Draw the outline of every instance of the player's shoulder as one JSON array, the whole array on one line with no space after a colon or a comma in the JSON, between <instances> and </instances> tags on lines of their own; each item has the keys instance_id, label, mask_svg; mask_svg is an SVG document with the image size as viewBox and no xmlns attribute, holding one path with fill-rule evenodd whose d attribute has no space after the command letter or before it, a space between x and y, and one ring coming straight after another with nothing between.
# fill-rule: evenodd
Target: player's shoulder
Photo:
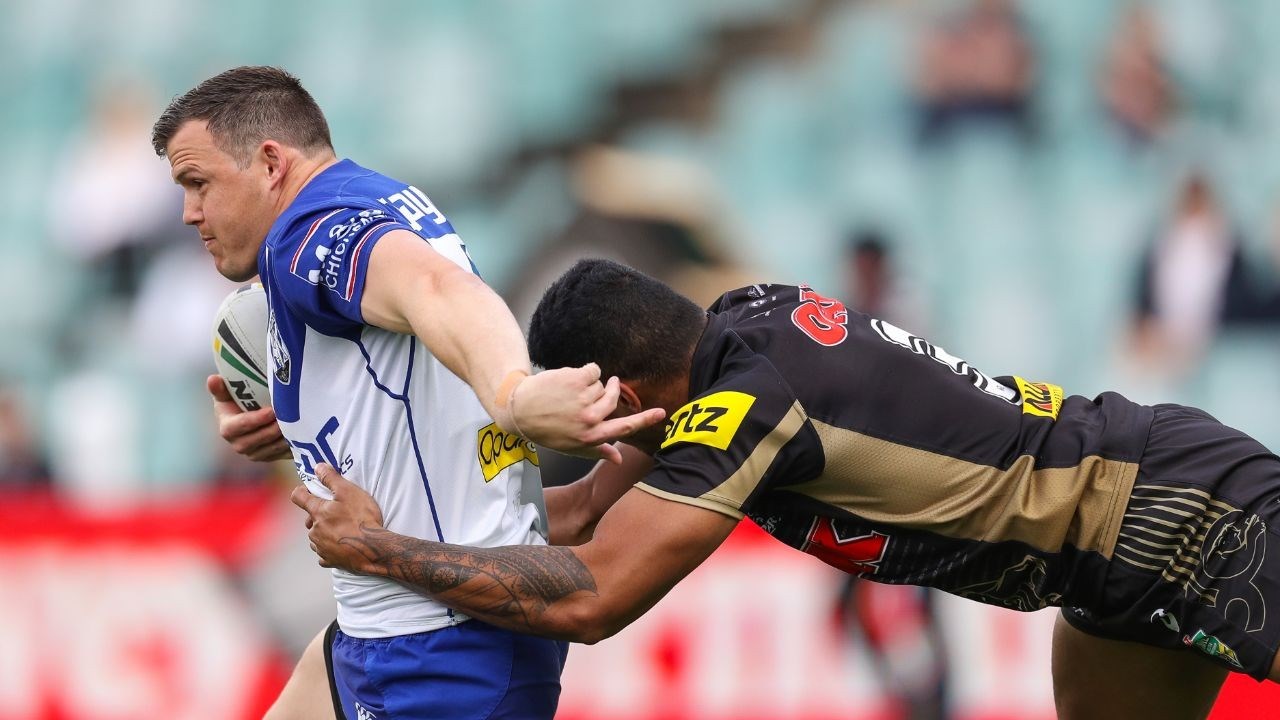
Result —
<instances>
[{"instance_id":1,"label":"player's shoulder","mask_svg":"<svg viewBox=\"0 0 1280 720\"><path fill-rule=\"evenodd\" d=\"M680 442L691 441L724 449L734 440L743 424L761 423L772 427L796 405L796 396L767 357L736 341L732 333L726 333L708 358L701 362L696 358L691 377L692 398L672 415L664 447Z\"/></svg>"},{"instance_id":2,"label":"player's shoulder","mask_svg":"<svg viewBox=\"0 0 1280 720\"><path fill-rule=\"evenodd\" d=\"M768 283L760 283L734 289L723 294L709 306L708 311L719 314L748 311L763 312L780 305L796 302L799 296L800 286Z\"/></svg>"},{"instance_id":3,"label":"player's shoulder","mask_svg":"<svg viewBox=\"0 0 1280 720\"><path fill-rule=\"evenodd\" d=\"M352 181L363 174L356 172L358 167L348 161L342 161L314 177L299 193L274 223L266 239L267 245L277 251L295 247L317 237L326 237L331 233L343 232L341 228L380 216L390 217L386 209L379 207L376 198L347 191Z\"/></svg>"},{"instance_id":4,"label":"player's shoulder","mask_svg":"<svg viewBox=\"0 0 1280 720\"><path fill-rule=\"evenodd\" d=\"M282 273L296 274L315 284L326 263L332 266L376 229L393 227L401 222L387 209L366 203L337 198L292 209L288 215L280 218L266 240L270 255L269 270L275 275Z\"/></svg>"},{"instance_id":5,"label":"player's shoulder","mask_svg":"<svg viewBox=\"0 0 1280 720\"><path fill-rule=\"evenodd\" d=\"M749 499L768 477L809 478L820 469L823 453L804 408L762 355L742 354L720 367L720 374L710 385L698 387L689 401L673 412L655 456L655 466L644 483L668 499L700 498L694 503L739 517L747 508Z\"/></svg>"},{"instance_id":6,"label":"player's shoulder","mask_svg":"<svg viewBox=\"0 0 1280 720\"><path fill-rule=\"evenodd\" d=\"M709 309L710 314L721 319L720 324L755 346L784 346L784 352L801 351L807 341L824 348L840 346L850 335L849 322L864 316L846 307L842 300L806 285L756 284L725 293Z\"/></svg>"}]
</instances>

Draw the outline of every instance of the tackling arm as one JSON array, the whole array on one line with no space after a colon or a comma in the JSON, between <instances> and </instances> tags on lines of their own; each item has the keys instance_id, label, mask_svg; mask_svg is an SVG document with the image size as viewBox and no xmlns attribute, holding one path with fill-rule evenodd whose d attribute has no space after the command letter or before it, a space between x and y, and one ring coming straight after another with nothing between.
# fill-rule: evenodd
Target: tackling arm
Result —
<instances>
[{"instance_id":1,"label":"tackling arm","mask_svg":"<svg viewBox=\"0 0 1280 720\"><path fill-rule=\"evenodd\" d=\"M593 538L581 547L523 546L472 548L410 538L386 530L372 498L324 465L318 475L336 498L329 502L300 489L294 492L293 501L308 512L311 542L323 565L394 579L463 613L510 630L589 644L611 636L643 614L720 545L738 522L733 518L705 509L659 498L639 490L628 491L600 520Z\"/></svg>"},{"instance_id":2,"label":"tackling arm","mask_svg":"<svg viewBox=\"0 0 1280 720\"><path fill-rule=\"evenodd\" d=\"M652 466L653 462L650 456L629 445L620 443L621 465L599 462L582 478L569 485L548 488L544 490L549 526L549 541L551 545L573 546L580 545L590 540L600 519Z\"/></svg>"}]
</instances>

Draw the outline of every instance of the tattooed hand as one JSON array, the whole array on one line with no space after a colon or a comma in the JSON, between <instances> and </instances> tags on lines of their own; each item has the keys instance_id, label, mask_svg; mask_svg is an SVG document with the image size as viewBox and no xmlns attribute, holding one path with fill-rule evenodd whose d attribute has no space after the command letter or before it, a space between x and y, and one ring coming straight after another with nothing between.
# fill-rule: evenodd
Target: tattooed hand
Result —
<instances>
[{"instance_id":1,"label":"tattooed hand","mask_svg":"<svg viewBox=\"0 0 1280 720\"><path fill-rule=\"evenodd\" d=\"M596 597L596 580L574 553L564 547L528 546L472 548L407 537L384 529L380 510L373 498L325 463L317 467L317 479L334 494L330 501L311 494L303 485L295 489L290 499L308 513L309 538L322 566L387 577L465 613L506 628L578 641L589 628L576 627L546 615L553 605L571 596Z\"/></svg>"},{"instance_id":2,"label":"tattooed hand","mask_svg":"<svg viewBox=\"0 0 1280 720\"><path fill-rule=\"evenodd\" d=\"M333 493L333 500L326 500L309 492L304 485L298 485L291 494L291 501L308 513L306 524L312 549L320 558L319 564L324 567L334 567L360 573L370 573L374 560L364 542L360 541L365 531L382 530L383 519L380 509L372 497L359 487L348 481L329 465L323 463L317 467L317 479Z\"/></svg>"}]
</instances>

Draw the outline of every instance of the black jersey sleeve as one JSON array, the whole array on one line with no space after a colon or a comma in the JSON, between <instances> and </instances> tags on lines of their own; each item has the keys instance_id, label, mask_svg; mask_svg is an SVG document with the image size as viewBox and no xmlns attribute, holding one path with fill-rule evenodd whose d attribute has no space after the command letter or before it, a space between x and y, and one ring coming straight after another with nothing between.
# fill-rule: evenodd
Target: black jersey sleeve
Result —
<instances>
[{"instance_id":1,"label":"black jersey sleeve","mask_svg":"<svg viewBox=\"0 0 1280 720\"><path fill-rule=\"evenodd\" d=\"M739 372L732 372L677 411L670 420L665 439L655 457L655 466L637 487L656 496L709 509L739 519L750 513L753 502L783 477L788 483L796 480L795 458L807 456L810 461L823 454L802 407L764 359L756 358ZM804 462L806 469L814 463Z\"/></svg>"}]
</instances>

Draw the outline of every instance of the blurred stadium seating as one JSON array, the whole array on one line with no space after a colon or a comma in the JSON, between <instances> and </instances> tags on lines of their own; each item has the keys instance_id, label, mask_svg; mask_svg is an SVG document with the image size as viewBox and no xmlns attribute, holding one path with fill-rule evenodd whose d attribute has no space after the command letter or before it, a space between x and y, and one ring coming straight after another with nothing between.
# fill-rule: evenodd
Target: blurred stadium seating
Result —
<instances>
[{"instance_id":1,"label":"blurred stadium seating","mask_svg":"<svg viewBox=\"0 0 1280 720\"><path fill-rule=\"evenodd\" d=\"M604 144L692 169L707 182L707 207L686 253L697 263L715 257L734 272L710 277L809 282L836 294L847 289L840 260L853 230L875 225L890 239L899 283L920 294L929 337L994 375L1018 372L1088 395L1114 388L1144 402L1179 401L1201 406L1274 447L1280 447L1280 314L1221 329L1179 375L1129 358L1139 261L1164 219L1180 174L1189 166L1206 167L1241 233L1259 285L1276 286L1280 207L1280 90L1270 70L1280 70L1280 2L1169 0L1151 3L1177 105L1166 130L1140 143L1116 129L1099 94L1100 77L1125 9L1111 0L1024 0L1014 4L1034 58L1028 134L988 125L965 126L938 144L920 141L917 55L924 30L968 0L538 0L398 0L373 5L327 0L149 2L145 0L9 0L0 9L0 208L9 220L0 230L4 280L0 285L0 385L20 397L37 446L54 474L47 493L79 499L88 511L109 500L126 509L263 479L218 448L202 392L204 346L173 346L205 331L167 335L145 359L136 356L149 323L166 323L136 284L112 293L121 266L78 254L56 238L58 224L87 228L100 220L67 199L61 173L94 121L96 102L125 85L142 89L147 117L202 78L236 64L279 64L299 75L328 113L339 153L424 187L455 223L489 282L509 291L598 200L599 188L582 188L581 152ZM960 680L957 708L965 717L1049 717L1044 673L1020 696L988 675ZM743 686L722 679L684 693L690 706L661 705L633 716L616 709L598 717L746 717L728 695ZM1014 657L1044 671L1045 614L1015 621L956 607L952 623L1041 634ZM104 714L17 700L20 691L0 684L0 718L134 717L129 709ZM826 707L844 708L840 717L886 717L863 666ZM568 717L584 719L601 699L586 662L571 661ZM142 277L195 235L172 228L138 243ZM767 717L825 717L791 695L811 687L793 678ZM164 306L174 327L206 322L195 300ZM307 630L262 630L288 656ZM825 594L831 578L808 568L797 585ZM626 653L630 639L579 653L594 658ZM0 677L25 660L0 644ZM288 589L268 580L253 602ZM146 125L138 127L138 153L150 153ZM0 587L0 607L26 608ZM629 684L618 693L649 692L659 684ZM309 617L318 628L328 610L322 601ZM0 567L16 557L13 544L0 549ZM668 604L706 602L686 593Z\"/></svg>"}]
</instances>

